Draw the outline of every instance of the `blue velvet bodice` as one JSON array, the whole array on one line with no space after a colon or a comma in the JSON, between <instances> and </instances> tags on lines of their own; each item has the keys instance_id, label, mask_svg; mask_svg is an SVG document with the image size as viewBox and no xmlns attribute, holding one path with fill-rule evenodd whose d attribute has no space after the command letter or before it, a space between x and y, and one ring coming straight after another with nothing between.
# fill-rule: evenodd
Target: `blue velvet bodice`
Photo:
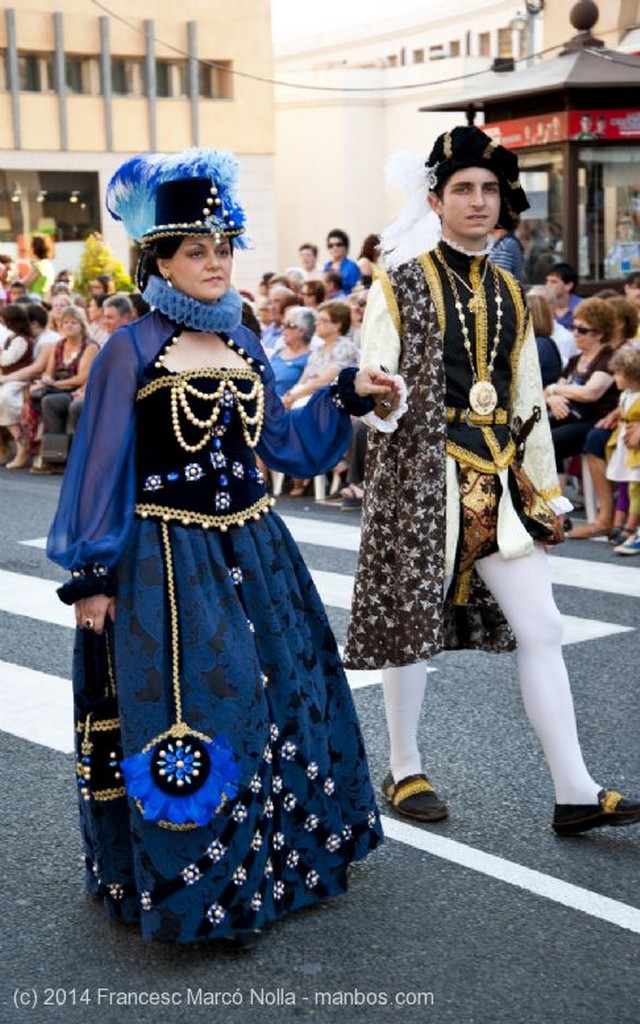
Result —
<instances>
[{"instance_id":1,"label":"blue velvet bodice","mask_svg":"<svg viewBox=\"0 0 640 1024\"><path fill-rule=\"evenodd\" d=\"M139 515L156 516L221 528L238 525L268 509L270 503L262 474L257 467L254 450L262 429L263 386L259 374L249 369L212 369L175 373L162 367L145 374L145 382L137 395L136 492L136 511Z\"/></svg>"}]
</instances>

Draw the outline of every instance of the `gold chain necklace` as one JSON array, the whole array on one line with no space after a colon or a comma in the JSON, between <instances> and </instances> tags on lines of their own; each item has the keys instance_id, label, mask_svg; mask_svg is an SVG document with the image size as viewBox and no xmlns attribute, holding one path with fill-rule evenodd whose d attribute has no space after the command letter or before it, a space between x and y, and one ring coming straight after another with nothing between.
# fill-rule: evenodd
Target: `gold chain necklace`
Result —
<instances>
[{"instance_id":1,"label":"gold chain necklace","mask_svg":"<svg viewBox=\"0 0 640 1024\"><path fill-rule=\"evenodd\" d=\"M472 374L472 385L469 391L469 404L471 409L479 415L489 415L496 409L498 400L497 392L491 380L501 338L502 316L502 299L499 287L499 279L495 266L491 268L494 282L496 307L496 327L488 362L486 378L479 378L474 359L472 347L463 307L456 284L455 278L462 280L448 265L437 248L436 255L444 269L452 291L463 338L463 345L468 356ZM480 287L484 281L489 261L487 259ZM480 290L472 290L475 299ZM462 281L467 288L466 282Z\"/></svg>"},{"instance_id":2,"label":"gold chain necklace","mask_svg":"<svg viewBox=\"0 0 640 1024\"><path fill-rule=\"evenodd\" d=\"M489 263L488 259L486 260L482 275L477 289L475 289L466 282L463 277L450 267L446 263L438 248L436 254L440 261L447 271L454 275L463 286L471 293L472 297L467 303L467 308L471 313L475 314L477 310L477 301L479 293L484 285L485 280Z\"/></svg>"}]
</instances>

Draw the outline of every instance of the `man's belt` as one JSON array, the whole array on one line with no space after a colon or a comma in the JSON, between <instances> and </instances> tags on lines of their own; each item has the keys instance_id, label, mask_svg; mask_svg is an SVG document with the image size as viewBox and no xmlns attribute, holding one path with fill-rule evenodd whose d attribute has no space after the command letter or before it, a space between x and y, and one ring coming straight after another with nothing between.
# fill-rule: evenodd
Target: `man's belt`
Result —
<instances>
[{"instance_id":1,"label":"man's belt","mask_svg":"<svg viewBox=\"0 0 640 1024\"><path fill-rule=\"evenodd\" d=\"M447 423L457 425L477 426L506 425L508 422L508 414L506 410L497 407L492 413L486 414L479 414L468 408L454 407L446 407L446 419Z\"/></svg>"}]
</instances>

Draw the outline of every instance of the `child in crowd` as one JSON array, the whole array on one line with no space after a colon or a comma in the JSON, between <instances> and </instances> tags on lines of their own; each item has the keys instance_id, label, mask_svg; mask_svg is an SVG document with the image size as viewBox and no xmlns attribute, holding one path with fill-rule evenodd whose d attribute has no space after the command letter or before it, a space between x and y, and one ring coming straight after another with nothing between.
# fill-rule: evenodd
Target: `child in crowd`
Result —
<instances>
[{"instance_id":1,"label":"child in crowd","mask_svg":"<svg viewBox=\"0 0 640 1024\"><path fill-rule=\"evenodd\" d=\"M640 421L640 349L624 347L615 354L611 362L615 382L621 393L619 401L619 422L607 445L608 462L607 478L618 483L618 496L616 510L616 519L620 519L616 538L620 543L614 548L615 554L626 555L640 554L640 533L638 529L640 522L640 448L627 446L626 427L628 423ZM622 520L628 502L626 520Z\"/></svg>"}]
</instances>

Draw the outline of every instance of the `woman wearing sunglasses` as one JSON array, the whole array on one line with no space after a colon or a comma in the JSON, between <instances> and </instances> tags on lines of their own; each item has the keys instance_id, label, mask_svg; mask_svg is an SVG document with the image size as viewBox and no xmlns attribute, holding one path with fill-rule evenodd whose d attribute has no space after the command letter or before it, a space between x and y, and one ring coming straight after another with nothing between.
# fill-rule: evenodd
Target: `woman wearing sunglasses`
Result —
<instances>
[{"instance_id":1,"label":"woman wearing sunglasses","mask_svg":"<svg viewBox=\"0 0 640 1024\"><path fill-rule=\"evenodd\" d=\"M575 309L572 328L575 342L581 352L569 361L564 376L544 390L550 421L558 473L562 484L565 460L581 453L587 434L594 424L617 406L618 392L609 365L613 350L611 343L615 327L615 315L606 300L591 298L581 302ZM603 526L602 533L606 534L608 529Z\"/></svg>"}]
</instances>

